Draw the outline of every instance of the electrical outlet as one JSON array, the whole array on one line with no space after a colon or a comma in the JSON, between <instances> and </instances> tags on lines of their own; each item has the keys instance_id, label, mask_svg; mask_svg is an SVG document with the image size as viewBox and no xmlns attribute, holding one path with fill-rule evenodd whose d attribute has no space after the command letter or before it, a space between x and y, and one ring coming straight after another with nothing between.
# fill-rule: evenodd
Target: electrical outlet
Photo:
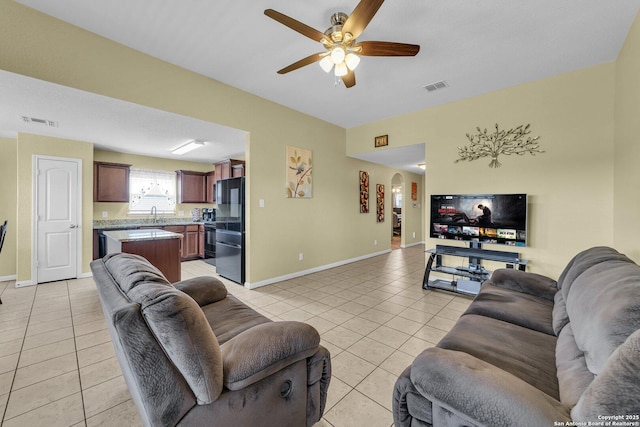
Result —
<instances>
[{"instance_id":1,"label":"electrical outlet","mask_svg":"<svg viewBox=\"0 0 640 427\"><path fill-rule=\"evenodd\" d=\"M265 203L264 199L260 199L259 202L259 207L263 208L265 207Z\"/></svg>"},{"instance_id":2,"label":"electrical outlet","mask_svg":"<svg viewBox=\"0 0 640 427\"><path fill-rule=\"evenodd\" d=\"M108 211L102 211L102 217L104 218L108 218Z\"/></svg>"},{"instance_id":3,"label":"electrical outlet","mask_svg":"<svg viewBox=\"0 0 640 427\"><path fill-rule=\"evenodd\" d=\"M412 234L412 237L415 238L416 237L416 233L415 230Z\"/></svg>"},{"instance_id":4,"label":"electrical outlet","mask_svg":"<svg viewBox=\"0 0 640 427\"><path fill-rule=\"evenodd\" d=\"M377 240L374 240L374 245L377 245L378 244Z\"/></svg>"},{"instance_id":5,"label":"electrical outlet","mask_svg":"<svg viewBox=\"0 0 640 427\"><path fill-rule=\"evenodd\" d=\"M300 252L299 255L299 261L302 261L304 258L304 256L302 252Z\"/></svg>"}]
</instances>

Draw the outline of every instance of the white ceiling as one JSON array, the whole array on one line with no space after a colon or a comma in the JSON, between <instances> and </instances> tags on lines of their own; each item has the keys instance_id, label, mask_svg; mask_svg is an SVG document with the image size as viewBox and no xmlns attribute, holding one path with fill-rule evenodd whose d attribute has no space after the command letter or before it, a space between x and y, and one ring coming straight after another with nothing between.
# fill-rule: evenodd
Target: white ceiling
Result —
<instances>
[{"instance_id":1,"label":"white ceiling","mask_svg":"<svg viewBox=\"0 0 640 427\"><path fill-rule=\"evenodd\" d=\"M158 58L337 125L348 128L574 70L615 60L640 7L640 0L520 0L410 0L385 2L358 40L392 41L422 45L417 56L404 58L364 57L356 71L357 85L349 90L342 85L334 86L334 78L313 64L285 75L277 75L276 71L308 55L323 51L323 46L264 16L263 9L272 8L321 31L329 26L329 16L336 11L351 13L358 0L215 0L187 0L164 2L145 0L88 1L84 0L16 0L21 3ZM423 86L445 79L449 87L428 93Z\"/></svg>"}]
</instances>

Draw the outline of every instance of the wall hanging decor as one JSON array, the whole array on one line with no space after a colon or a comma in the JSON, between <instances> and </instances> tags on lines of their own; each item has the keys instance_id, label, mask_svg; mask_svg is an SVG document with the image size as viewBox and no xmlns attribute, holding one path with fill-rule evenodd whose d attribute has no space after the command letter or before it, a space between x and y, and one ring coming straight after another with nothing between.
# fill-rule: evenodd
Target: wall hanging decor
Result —
<instances>
[{"instance_id":1,"label":"wall hanging decor","mask_svg":"<svg viewBox=\"0 0 640 427\"><path fill-rule=\"evenodd\" d=\"M365 171L360 171L359 174L360 201L360 213L369 213L369 173Z\"/></svg>"},{"instance_id":2,"label":"wall hanging decor","mask_svg":"<svg viewBox=\"0 0 640 427\"><path fill-rule=\"evenodd\" d=\"M376 187L377 212L377 222L384 222L385 213L384 210L384 185L380 184L377 184Z\"/></svg>"},{"instance_id":3,"label":"wall hanging decor","mask_svg":"<svg viewBox=\"0 0 640 427\"><path fill-rule=\"evenodd\" d=\"M417 199L417 192L418 192L417 188L417 184L416 182L412 182L411 185L411 199L412 201L416 201Z\"/></svg>"},{"instance_id":4,"label":"wall hanging decor","mask_svg":"<svg viewBox=\"0 0 640 427\"><path fill-rule=\"evenodd\" d=\"M286 151L287 165L286 169L287 193L288 198L312 198L312 151L295 147L287 146Z\"/></svg>"},{"instance_id":5,"label":"wall hanging decor","mask_svg":"<svg viewBox=\"0 0 640 427\"><path fill-rule=\"evenodd\" d=\"M482 130L477 126L478 135L465 134L471 143L467 146L457 148L459 157L454 163L466 160L471 161L476 160L482 157L492 157L489 167L494 168L500 167L501 163L497 160L499 155L523 155L527 153L534 155L537 153L544 153L544 151L539 149L539 145L537 141L539 136L533 137L527 136L531 133L530 129L530 124L520 126L507 130L500 130L498 124L495 125L495 132L489 133L487 129Z\"/></svg>"},{"instance_id":6,"label":"wall hanging decor","mask_svg":"<svg viewBox=\"0 0 640 427\"><path fill-rule=\"evenodd\" d=\"M381 135L383 136L379 136L375 137L374 142L374 147L378 147L387 146L388 144L388 135Z\"/></svg>"}]
</instances>

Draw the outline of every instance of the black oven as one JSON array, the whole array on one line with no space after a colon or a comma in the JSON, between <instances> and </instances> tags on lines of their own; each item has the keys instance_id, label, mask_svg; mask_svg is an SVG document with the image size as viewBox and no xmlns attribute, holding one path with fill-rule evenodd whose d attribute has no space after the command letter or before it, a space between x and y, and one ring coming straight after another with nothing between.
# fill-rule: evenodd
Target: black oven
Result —
<instances>
[{"instance_id":1,"label":"black oven","mask_svg":"<svg viewBox=\"0 0 640 427\"><path fill-rule=\"evenodd\" d=\"M216 258L216 223L204 223L204 252L205 258Z\"/></svg>"}]
</instances>

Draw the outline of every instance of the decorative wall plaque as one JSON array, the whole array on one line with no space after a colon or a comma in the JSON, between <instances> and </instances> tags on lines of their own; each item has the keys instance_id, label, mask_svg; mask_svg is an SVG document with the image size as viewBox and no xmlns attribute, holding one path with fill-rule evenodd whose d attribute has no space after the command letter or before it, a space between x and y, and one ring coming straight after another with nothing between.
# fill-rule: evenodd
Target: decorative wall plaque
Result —
<instances>
[{"instance_id":1,"label":"decorative wall plaque","mask_svg":"<svg viewBox=\"0 0 640 427\"><path fill-rule=\"evenodd\" d=\"M365 171L360 171L359 174L360 203L360 213L369 213L369 173Z\"/></svg>"}]
</instances>

